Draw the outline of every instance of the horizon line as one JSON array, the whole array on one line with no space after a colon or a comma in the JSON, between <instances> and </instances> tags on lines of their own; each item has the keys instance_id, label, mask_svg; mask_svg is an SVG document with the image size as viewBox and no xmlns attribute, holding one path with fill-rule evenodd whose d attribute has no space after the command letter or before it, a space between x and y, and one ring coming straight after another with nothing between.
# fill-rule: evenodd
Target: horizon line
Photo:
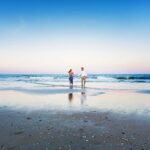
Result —
<instances>
[{"instance_id":1,"label":"horizon line","mask_svg":"<svg viewBox=\"0 0 150 150\"><path fill-rule=\"evenodd\" d=\"M52 75L50 74L56 75L54 74L59 75L57 74L64 75L68 73L66 73L0 73L0 75ZM130 74L138 75L142 74L141 75L145 74L150 75L150 73L88 73L89 75L92 74L98 74L96 75L101 74L102 75L113 74L111 75L115 74L113 75L118 74L124 74L125 75L129 74L132 75ZM74 75L79 75L77 73Z\"/></svg>"}]
</instances>

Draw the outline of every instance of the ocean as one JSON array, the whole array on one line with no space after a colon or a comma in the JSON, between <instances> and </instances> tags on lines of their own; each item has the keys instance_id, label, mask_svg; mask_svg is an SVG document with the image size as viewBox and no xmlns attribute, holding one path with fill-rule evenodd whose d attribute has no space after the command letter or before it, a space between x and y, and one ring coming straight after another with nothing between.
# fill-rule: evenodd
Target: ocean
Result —
<instances>
[{"instance_id":1,"label":"ocean","mask_svg":"<svg viewBox=\"0 0 150 150\"><path fill-rule=\"evenodd\" d=\"M66 90L67 93L69 89L69 85L68 76L67 74L0 74L0 90L24 90L33 91L37 90L37 89L46 93L50 93L55 90L56 94L57 93L61 92L59 90L61 89ZM87 82L86 87L90 89L107 90L118 90L122 89L129 90L149 90L150 88L150 74L88 74ZM74 75L74 91L79 89L81 88L80 83L80 76L76 75Z\"/></svg>"},{"instance_id":2,"label":"ocean","mask_svg":"<svg viewBox=\"0 0 150 150\"><path fill-rule=\"evenodd\" d=\"M0 74L0 81L20 81L32 83L41 82L68 82L68 75L64 74ZM88 82L131 82L129 83L138 82L144 82L149 83L150 81L150 74L89 74L88 77ZM80 82L80 77L76 75L74 75L74 81L76 82Z\"/></svg>"}]
</instances>

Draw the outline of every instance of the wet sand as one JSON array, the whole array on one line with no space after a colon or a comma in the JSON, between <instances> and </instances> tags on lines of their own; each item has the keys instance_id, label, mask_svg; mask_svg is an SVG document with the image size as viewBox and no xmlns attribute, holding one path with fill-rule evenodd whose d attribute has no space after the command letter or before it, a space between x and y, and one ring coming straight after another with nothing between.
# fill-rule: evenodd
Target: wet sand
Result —
<instances>
[{"instance_id":1,"label":"wet sand","mask_svg":"<svg viewBox=\"0 0 150 150\"><path fill-rule=\"evenodd\" d=\"M0 91L0 149L3 150L85 150L150 150L150 116L149 101L150 95L141 93L125 91L118 91L112 92L106 91L94 93L87 92L86 95L83 91L80 93L74 93L50 95L36 95L20 93L15 91ZM11 104L12 100L14 104Z\"/></svg>"},{"instance_id":2,"label":"wet sand","mask_svg":"<svg viewBox=\"0 0 150 150\"><path fill-rule=\"evenodd\" d=\"M11 110L7 110L7 108L0 108L0 121L1 119L0 128L0 146L1 150L35 150L44 150L48 149L53 150L57 149L70 150L84 150L82 149L91 150L105 149L112 150L146 150L150 150L150 143L149 139L150 135L150 119L145 118L144 116L140 116L135 114L125 114L120 115L115 113L109 112L92 111L88 112L58 112L44 111L28 112L28 113L17 111Z\"/></svg>"}]
</instances>

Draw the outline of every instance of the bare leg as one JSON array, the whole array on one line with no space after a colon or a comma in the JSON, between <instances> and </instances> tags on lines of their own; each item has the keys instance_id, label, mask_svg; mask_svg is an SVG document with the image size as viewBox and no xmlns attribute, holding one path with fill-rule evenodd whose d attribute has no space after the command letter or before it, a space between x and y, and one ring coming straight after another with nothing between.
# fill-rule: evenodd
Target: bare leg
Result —
<instances>
[{"instance_id":1,"label":"bare leg","mask_svg":"<svg viewBox=\"0 0 150 150\"><path fill-rule=\"evenodd\" d=\"M73 88L73 84L71 82L70 84L70 88Z\"/></svg>"},{"instance_id":2,"label":"bare leg","mask_svg":"<svg viewBox=\"0 0 150 150\"><path fill-rule=\"evenodd\" d=\"M86 79L84 79L84 86L85 88L86 80Z\"/></svg>"},{"instance_id":3,"label":"bare leg","mask_svg":"<svg viewBox=\"0 0 150 150\"><path fill-rule=\"evenodd\" d=\"M83 78L81 76L81 85L83 88L84 83L83 85Z\"/></svg>"}]
</instances>

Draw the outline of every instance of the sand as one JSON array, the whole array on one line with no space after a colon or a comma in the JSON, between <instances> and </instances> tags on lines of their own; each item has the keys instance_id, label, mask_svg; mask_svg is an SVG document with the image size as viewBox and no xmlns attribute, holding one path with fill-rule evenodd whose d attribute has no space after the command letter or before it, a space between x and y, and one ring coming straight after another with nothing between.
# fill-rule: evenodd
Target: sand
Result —
<instances>
[{"instance_id":1,"label":"sand","mask_svg":"<svg viewBox=\"0 0 150 150\"><path fill-rule=\"evenodd\" d=\"M53 150L57 149L72 150L81 150L85 149L90 150L106 149L111 150L115 149L116 150L125 149L133 150L131 149L140 150L145 150L150 148L150 143L149 139L150 135L150 120L141 116L137 116L136 114L128 115L127 114L121 115L110 112L90 111L92 112L58 112L44 111L32 112L28 113L17 111L12 110L8 110L5 108L1 108L0 115L0 121L1 119L0 128L0 146L2 150L8 149L11 150L27 150L31 149L39 150L44 149L44 150L48 149Z\"/></svg>"},{"instance_id":2,"label":"sand","mask_svg":"<svg viewBox=\"0 0 150 150\"><path fill-rule=\"evenodd\" d=\"M11 91L0 91L0 149L3 150L85 150L150 150L150 110L149 108L150 104L150 95L142 93L125 91L116 91L103 91L95 93L88 91L84 94L83 90L81 93L69 93L49 95L41 95Z\"/></svg>"}]
</instances>

